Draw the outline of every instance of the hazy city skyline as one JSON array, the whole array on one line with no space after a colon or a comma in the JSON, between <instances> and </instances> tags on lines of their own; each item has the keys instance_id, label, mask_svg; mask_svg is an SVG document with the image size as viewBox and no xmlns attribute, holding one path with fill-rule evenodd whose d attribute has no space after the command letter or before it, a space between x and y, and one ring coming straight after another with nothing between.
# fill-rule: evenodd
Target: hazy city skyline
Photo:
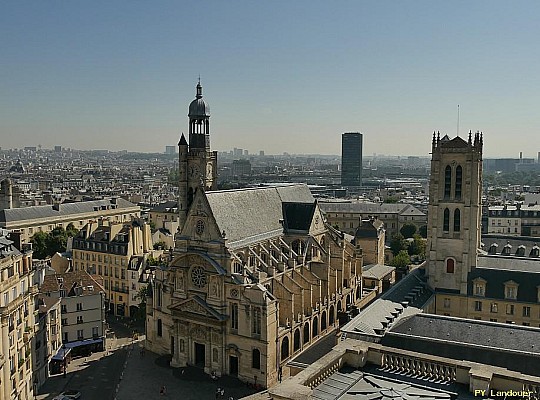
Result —
<instances>
[{"instance_id":1,"label":"hazy city skyline","mask_svg":"<svg viewBox=\"0 0 540 400\"><path fill-rule=\"evenodd\" d=\"M460 107L460 134L465 137L469 129L483 131L486 138L484 156L491 157L536 157L538 149L526 145L535 139L540 124L538 82L539 57L534 40L540 32L536 19L540 6L535 2L512 3L499 1L459 2L269 2L179 2L142 3L97 1L90 3L38 2L0 4L3 62L0 68L0 83L3 94L0 101L0 135L2 148L60 145L73 148L163 152L166 145L176 144L181 132L188 132L187 106L194 97L199 74L211 112L211 148L224 151L237 147L274 154L291 153L340 154L341 133L356 131L364 133L364 154L428 155L432 130L456 136L458 103Z\"/></svg>"}]
</instances>

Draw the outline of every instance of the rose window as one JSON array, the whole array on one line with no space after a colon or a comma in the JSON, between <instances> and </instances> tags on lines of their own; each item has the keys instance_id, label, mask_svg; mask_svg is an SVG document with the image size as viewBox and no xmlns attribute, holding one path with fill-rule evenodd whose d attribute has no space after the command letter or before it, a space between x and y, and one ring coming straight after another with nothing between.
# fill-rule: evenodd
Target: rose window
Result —
<instances>
[{"instance_id":1,"label":"rose window","mask_svg":"<svg viewBox=\"0 0 540 400\"><path fill-rule=\"evenodd\" d=\"M191 278L192 282L196 287L201 288L205 286L207 282L206 274L204 268L200 266L194 266L191 273Z\"/></svg>"}]
</instances>

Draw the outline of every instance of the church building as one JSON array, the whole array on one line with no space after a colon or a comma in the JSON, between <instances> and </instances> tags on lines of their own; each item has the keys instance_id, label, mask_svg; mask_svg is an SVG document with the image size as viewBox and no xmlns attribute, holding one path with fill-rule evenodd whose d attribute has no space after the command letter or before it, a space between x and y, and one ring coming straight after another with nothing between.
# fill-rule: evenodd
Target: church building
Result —
<instances>
[{"instance_id":1,"label":"church building","mask_svg":"<svg viewBox=\"0 0 540 400\"><path fill-rule=\"evenodd\" d=\"M217 153L210 150L210 113L199 82L196 88L196 97L189 106L189 143L182 134L179 144L179 226L169 264L156 269L155 278L149 288L147 308L147 347L152 351L171 357L173 367L198 366L207 373L236 376L242 380L266 387L276 384L279 373L290 359L338 326L339 318L347 317L345 313L362 302L362 251L326 223L317 203L306 185L290 185L232 190L217 190Z\"/></svg>"}]
</instances>

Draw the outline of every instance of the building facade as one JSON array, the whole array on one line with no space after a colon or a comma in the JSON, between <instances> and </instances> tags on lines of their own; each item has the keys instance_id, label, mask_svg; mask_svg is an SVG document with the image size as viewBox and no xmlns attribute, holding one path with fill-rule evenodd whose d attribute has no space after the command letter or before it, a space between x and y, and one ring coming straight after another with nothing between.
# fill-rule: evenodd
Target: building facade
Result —
<instances>
[{"instance_id":1,"label":"building facade","mask_svg":"<svg viewBox=\"0 0 540 400\"><path fill-rule=\"evenodd\" d=\"M34 399L33 352L35 317L34 310L37 293L37 287L34 283L35 275L32 266L32 255L31 246L24 246L20 249L16 248L13 241L9 239L5 231L0 230L0 345L0 398L8 400L27 400Z\"/></svg>"},{"instance_id":2,"label":"building facade","mask_svg":"<svg viewBox=\"0 0 540 400\"><path fill-rule=\"evenodd\" d=\"M492 234L502 234L514 236L519 236L540 237L540 205L534 204L518 204L512 205L488 206L488 220L487 233Z\"/></svg>"},{"instance_id":3,"label":"building facade","mask_svg":"<svg viewBox=\"0 0 540 400\"><path fill-rule=\"evenodd\" d=\"M361 133L355 132L350 133L342 133L342 160L341 181L341 185L347 187L358 187L362 186L362 159L363 137Z\"/></svg>"},{"instance_id":4,"label":"building facade","mask_svg":"<svg viewBox=\"0 0 540 400\"><path fill-rule=\"evenodd\" d=\"M89 222L94 221L100 218L106 218L111 221L118 222L130 221L132 217L140 217L140 207L134 204L120 198L110 198L112 199L57 204L53 205L33 206L21 208L0 209L0 228L7 229L19 233L21 238L21 243L28 243L33 235L38 232L50 232L56 227L67 227L71 222L75 228L80 229Z\"/></svg>"},{"instance_id":5,"label":"building facade","mask_svg":"<svg viewBox=\"0 0 540 400\"><path fill-rule=\"evenodd\" d=\"M105 295L103 286L99 281L83 270L58 274L45 275L44 281L40 289L41 293L48 298L60 300L61 336L61 343L67 348L71 348L74 353L85 354L91 351L100 351L105 349L105 333L106 329L105 314Z\"/></svg>"},{"instance_id":6,"label":"building facade","mask_svg":"<svg viewBox=\"0 0 540 400\"><path fill-rule=\"evenodd\" d=\"M35 326L34 355L33 360L34 382L35 388L41 387L50 375L59 371L54 371L52 360L56 357L62 345L61 330L61 302L60 298L53 298L42 295L39 295L37 301L37 322Z\"/></svg>"},{"instance_id":7,"label":"building facade","mask_svg":"<svg viewBox=\"0 0 540 400\"><path fill-rule=\"evenodd\" d=\"M225 191L212 191L216 178L213 158L209 162L209 137L199 138L193 133L189 145L183 136L180 141L180 192L179 207L181 226L169 264L156 268L147 303L147 346L156 353L172 355L172 366L197 365L209 373L236 376L243 380L266 387L277 383L279 370L293 357L336 328L339 320L347 310L363 301L361 274L362 260L353 244L346 240L342 233L328 226L316 202L306 185L296 185ZM194 113L193 102L190 106L190 128L198 119L209 133L209 125L200 112ZM202 109L199 84L195 103ZM191 168L200 165L213 165L205 170Z\"/></svg>"},{"instance_id":8,"label":"building facade","mask_svg":"<svg viewBox=\"0 0 540 400\"><path fill-rule=\"evenodd\" d=\"M350 202L321 202L319 203L329 224L346 233L354 235L357 228L361 220L375 218L383 222L386 233L386 238L390 238L401 231L399 230L406 224L413 224L419 228L427 224L427 215L412 205L401 203L394 204L380 203Z\"/></svg>"},{"instance_id":9,"label":"building facade","mask_svg":"<svg viewBox=\"0 0 540 400\"><path fill-rule=\"evenodd\" d=\"M141 287L139 280L143 273L146 266L145 260L153 253L150 225L138 218L126 223L111 223L105 220L99 220L86 225L73 240L73 271L85 271L102 279L106 296L106 307L109 313L118 316L133 316L137 311L141 301L137 296Z\"/></svg>"}]
</instances>

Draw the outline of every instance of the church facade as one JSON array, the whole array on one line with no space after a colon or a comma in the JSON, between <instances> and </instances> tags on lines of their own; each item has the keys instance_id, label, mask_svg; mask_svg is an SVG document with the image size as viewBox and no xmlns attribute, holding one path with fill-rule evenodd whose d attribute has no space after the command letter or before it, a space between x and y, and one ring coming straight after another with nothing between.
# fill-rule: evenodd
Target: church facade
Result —
<instances>
[{"instance_id":1,"label":"church facade","mask_svg":"<svg viewBox=\"0 0 540 400\"><path fill-rule=\"evenodd\" d=\"M147 347L151 350L171 357L171 365L177 367L193 365L203 368L206 373L237 376L242 380L266 387L276 384L280 370L290 359L336 328L340 317L362 301L362 251L325 222L318 205L306 185L291 185L233 190L216 190L217 154L210 151L209 107L202 97L202 88L199 81L196 98L189 106L189 144L183 134L179 143L180 190L178 203L180 224L169 264L157 269L148 294L147 313Z\"/></svg>"}]
</instances>

